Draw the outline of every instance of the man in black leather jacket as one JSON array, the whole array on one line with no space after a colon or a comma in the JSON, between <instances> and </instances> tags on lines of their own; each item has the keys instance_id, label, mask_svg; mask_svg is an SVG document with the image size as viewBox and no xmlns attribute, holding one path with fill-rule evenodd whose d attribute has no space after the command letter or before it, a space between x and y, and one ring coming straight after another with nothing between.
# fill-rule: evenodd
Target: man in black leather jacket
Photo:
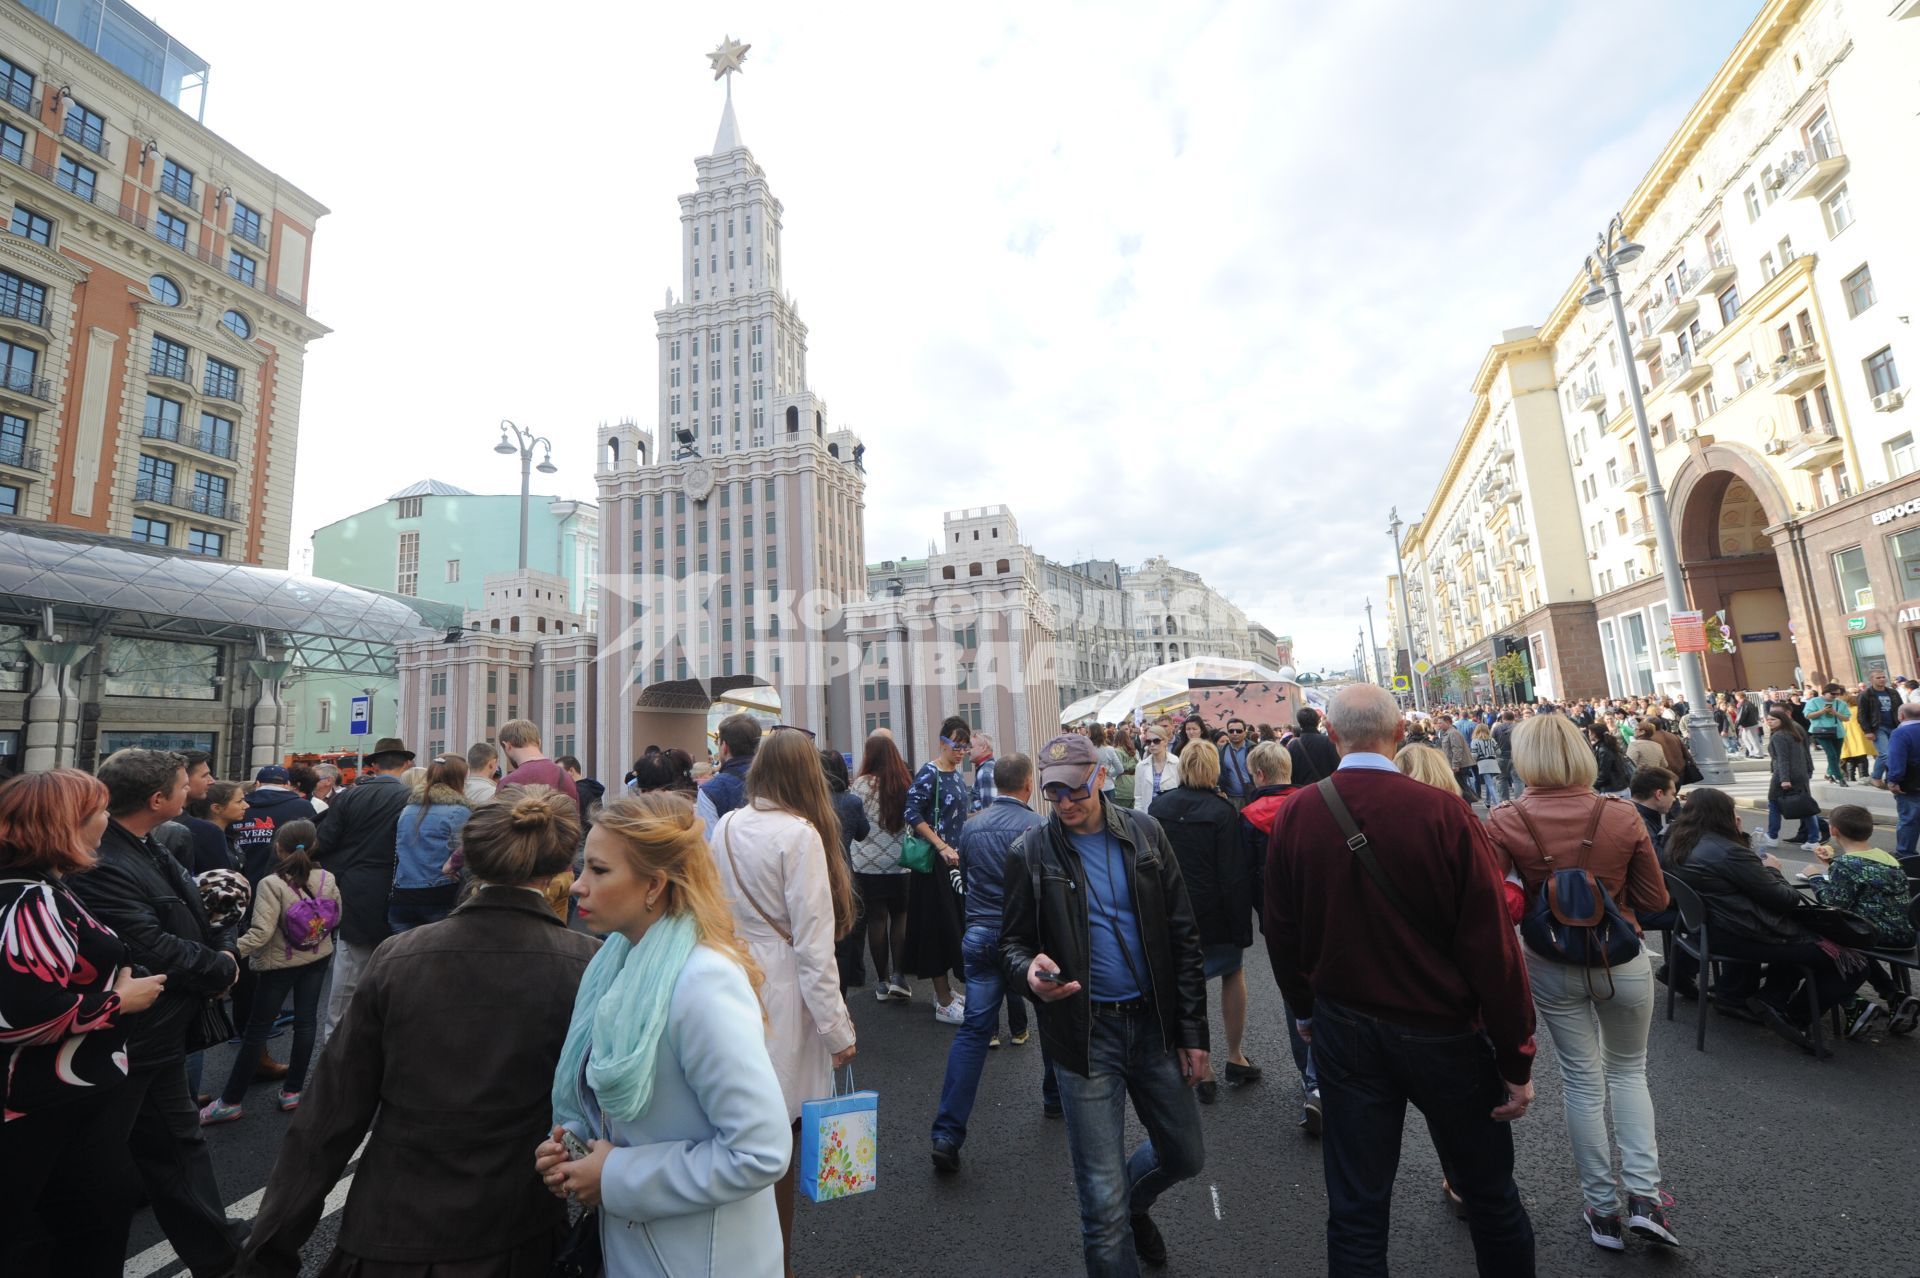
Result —
<instances>
[{"instance_id":1,"label":"man in black leather jacket","mask_svg":"<svg viewBox=\"0 0 1920 1278\"><path fill-rule=\"evenodd\" d=\"M1066 734L1050 741L1038 755L1040 783L1053 815L1015 844L1006 856L1000 955L1012 989L1028 991L1036 1001L1042 1042L1056 1067L1080 1204L1084 1253L1089 1274L1133 1273L1134 1253L1153 1264L1165 1263L1165 1243L1147 1211L1171 1183L1199 1174L1204 1159L1198 1107L1190 1088L1207 1074L1208 1025L1200 938L1177 861L1162 829L1148 816L1103 802L1097 753L1088 738ZM1150 1139L1128 1155L1122 1106L1129 1095Z\"/></svg>"},{"instance_id":2,"label":"man in black leather jacket","mask_svg":"<svg viewBox=\"0 0 1920 1278\"><path fill-rule=\"evenodd\" d=\"M186 1075L187 1037L208 997L226 992L239 975L238 961L211 930L196 887L183 868L150 837L153 830L183 811L188 775L180 757L170 752L130 749L110 755L98 772L109 791L109 822L93 869L70 880L73 890L93 915L122 938L135 965L168 977L166 989L151 1008L130 1019L127 1047L129 1082L115 1097L132 1156L163 1232L196 1277L226 1273L237 1260L240 1237L229 1225Z\"/></svg>"}]
</instances>

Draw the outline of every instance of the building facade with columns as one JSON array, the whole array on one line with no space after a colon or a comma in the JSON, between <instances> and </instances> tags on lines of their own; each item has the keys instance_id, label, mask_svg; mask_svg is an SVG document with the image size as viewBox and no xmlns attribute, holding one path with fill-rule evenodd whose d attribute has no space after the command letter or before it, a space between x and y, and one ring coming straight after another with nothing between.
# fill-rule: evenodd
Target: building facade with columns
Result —
<instances>
[{"instance_id":1,"label":"building facade with columns","mask_svg":"<svg viewBox=\"0 0 1920 1278\"><path fill-rule=\"evenodd\" d=\"M846 663L842 603L865 598L868 580L863 548L864 446L853 432L833 427L806 374L807 329L782 282L782 206L745 143L729 95L711 153L696 159L697 188L680 199L681 280L656 316L659 387L656 421L650 428L631 422L599 429L597 476L602 534L599 656L608 704L596 738L601 758L629 761L638 750L633 710L645 708L648 688L720 677L751 677L779 691L783 721L814 730L823 744L851 750L860 738L860 725L840 711L854 678Z\"/></svg>"},{"instance_id":2,"label":"building facade with columns","mask_svg":"<svg viewBox=\"0 0 1920 1278\"><path fill-rule=\"evenodd\" d=\"M305 349L328 331L307 312L313 231L325 207L200 123L207 64L119 0L88 5L28 0L0 6L0 202L11 222L0 238L0 515L44 521L232 562L286 568Z\"/></svg>"},{"instance_id":3,"label":"building facade with columns","mask_svg":"<svg viewBox=\"0 0 1920 1278\"><path fill-rule=\"evenodd\" d=\"M539 726L545 754L587 756L598 731L599 682L598 643L584 615L572 610L568 579L552 573L529 570L490 574L483 582L483 603L467 612L464 627L458 634L434 635L398 645L395 656L399 693L398 722L401 734L422 760L448 752L463 753L473 743L496 740L499 725L523 717Z\"/></svg>"},{"instance_id":4,"label":"building facade with columns","mask_svg":"<svg viewBox=\"0 0 1920 1278\"><path fill-rule=\"evenodd\" d=\"M1917 360L1910 319L1920 307L1920 179L1913 159L1920 149L1920 9L1813 0L1776 0L1766 5L1622 209L1628 231L1646 251L1622 272L1632 348L1620 350L1609 312L1580 306L1583 281L1564 294L1542 329L1553 347L1608 687L1619 694L1679 690L1647 498L1648 474L1635 435L1624 379L1640 378L1690 604L1726 615L1737 651L1706 659L1712 688L1761 688L1829 677L1853 681L1880 665L1908 673L1920 666L1912 609L1920 603L1920 535L1908 535L1896 511L1920 495L1913 408L1900 368Z\"/></svg>"},{"instance_id":5,"label":"building facade with columns","mask_svg":"<svg viewBox=\"0 0 1920 1278\"><path fill-rule=\"evenodd\" d=\"M1555 386L1553 350L1532 327L1509 330L1489 349L1472 383L1472 405L1423 518L1407 530L1401 542L1407 604L1425 641L1421 653L1438 667L1464 672L1470 681L1454 695L1525 700L1599 695L1606 690L1594 633L1592 604ZM1529 674L1521 685L1496 687L1491 663L1511 651L1526 659ZM1398 580L1388 580L1389 634L1399 639Z\"/></svg>"},{"instance_id":6,"label":"building facade with columns","mask_svg":"<svg viewBox=\"0 0 1920 1278\"><path fill-rule=\"evenodd\" d=\"M846 608L844 641L859 676L844 683L839 719L859 726L861 738L886 727L911 762L931 758L940 724L954 714L991 736L999 753L1032 752L1058 732L1057 666L1061 657L1054 611L1043 590L1041 558L1021 541L1017 522L1008 507L997 505L947 512L939 550L926 560L926 572L911 583L900 573L881 595Z\"/></svg>"},{"instance_id":7,"label":"building facade with columns","mask_svg":"<svg viewBox=\"0 0 1920 1278\"><path fill-rule=\"evenodd\" d=\"M1269 664L1276 654L1270 649L1255 655L1246 614L1194 571L1172 565L1165 556L1154 556L1124 574L1124 588L1132 598L1133 622L1143 668L1203 655L1215 655Z\"/></svg>"},{"instance_id":8,"label":"building facade with columns","mask_svg":"<svg viewBox=\"0 0 1920 1278\"><path fill-rule=\"evenodd\" d=\"M1626 234L1645 251L1620 271L1629 331L1623 344L1608 308L1582 305L1592 283L1582 275L1561 295L1531 341L1547 361L1561 425L1561 456L1580 537L1577 550L1538 548L1545 573L1586 579L1545 594L1556 605L1590 599L1601 691L1623 696L1680 690L1649 490L1656 470L1670 511L1685 598L1693 609L1726 615L1736 651L1706 658L1708 686L1728 691L1920 669L1920 532L1906 526L1920 508L1920 452L1902 364L1913 364L1912 319L1920 307L1920 244L1910 231L1920 207L1920 80L1920 3L1860 7L1835 0L1768 0L1621 209ZM1463 652L1450 625L1457 589L1436 599L1432 565L1457 549L1453 510L1433 510L1408 533L1407 593L1419 653L1441 665ZM1652 434L1652 457L1641 454L1628 380L1641 384ZM1567 695L1580 695L1570 665L1587 664L1582 641L1561 661Z\"/></svg>"}]
</instances>

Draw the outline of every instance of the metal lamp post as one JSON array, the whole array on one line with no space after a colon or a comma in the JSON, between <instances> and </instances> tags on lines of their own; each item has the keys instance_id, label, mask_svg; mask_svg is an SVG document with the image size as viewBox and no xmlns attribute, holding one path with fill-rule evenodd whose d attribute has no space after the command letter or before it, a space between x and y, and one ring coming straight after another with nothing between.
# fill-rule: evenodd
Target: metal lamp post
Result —
<instances>
[{"instance_id":1,"label":"metal lamp post","mask_svg":"<svg viewBox=\"0 0 1920 1278\"><path fill-rule=\"evenodd\" d=\"M1390 509L1388 532L1394 543L1397 579L1399 586L1399 613L1409 661L1409 675L1416 709L1424 710L1426 706L1424 679L1416 675L1411 666L1418 656L1414 649L1413 634L1409 612L1409 599L1399 533L1404 524L1397 516L1397 506Z\"/></svg>"},{"instance_id":2,"label":"metal lamp post","mask_svg":"<svg viewBox=\"0 0 1920 1278\"><path fill-rule=\"evenodd\" d=\"M530 485L533 452L536 446L544 449L543 458L536 468L543 474L554 474L558 471L551 461L551 442L545 438L523 430L504 418L501 423L501 438L494 451L503 455L513 455L517 450L521 460L521 477L518 567L524 571L528 566L528 552ZM514 442L509 442L510 431Z\"/></svg>"},{"instance_id":3,"label":"metal lamp post","mask_svg":"<svg viewBox=\"0 0 1920 1278\"><path fill-rule=\"evenodd\" d=\"M1671 617L1688 609L1676 544L1636 366L1629 360L1627 380L1640 456L1647 482L1646 495ZM1632 347L1619 279L1619 268L1641 257L1644 248L1626 237L1622 217L1617 213L1597 239L1596 251L1585 258L1584 268L1591 286L1581 299L1584 306L1596 307L1610 302L1619 344L1624 351ZM1675 653L1688 710L1686 731L1689 747L1705 782L1717 785L1731 784L1734 778L1722 741L1706 708L1705 670L1699 653Z\"/></svg>"}]
</instances>

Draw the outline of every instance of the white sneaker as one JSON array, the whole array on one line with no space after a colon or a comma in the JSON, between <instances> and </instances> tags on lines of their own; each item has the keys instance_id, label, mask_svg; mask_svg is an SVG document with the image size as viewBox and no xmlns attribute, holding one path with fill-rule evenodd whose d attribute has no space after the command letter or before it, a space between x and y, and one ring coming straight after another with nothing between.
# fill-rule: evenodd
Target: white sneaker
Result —
<instances>
[{"instance_id":1,"label":"white sneaker","mask_svg":"<svg viewBox=\"0 0 1920 1278\"><path fill-rule=\"evenodd\" d=\"M1822 844L1818 841L1811 841L1800 844L1802 850L1810 854L1816 852Z\"/></svg>"},{"instance_id":2,"label":"white sneaker","mask_svg":"<svg viewBox=\"0 0 1920 1278\"><path fill-rule=\"evenodd\" d=\"M948 1025L958 1026L964 1023L965 1015L964 1004L956 997L944 1006L936 1006L934 1015L937 1022Z\"/></svg>"},{"instance_id":3,"label":"white sneaker","mask_svg":"<svg viewBox=\"0 0 1920 1278\"><path fill-rule=\"evenodd\" d=\"M891 995L890 988L885 982L877 984L874 988L874 996L877 1002L884 1002L888 1001Z\"/></svg>"},{"instance_id":4,"label":"white sneaker","mask_svg":"<svg viewBox=\"0 0 1920 1278\"><path fill-rule=\"evenodd\" d=\"M886 988L888 998L897 1001L910 1001L912 997L911 989L896 983L889 983Z\"/></svg>"}]
</instances>

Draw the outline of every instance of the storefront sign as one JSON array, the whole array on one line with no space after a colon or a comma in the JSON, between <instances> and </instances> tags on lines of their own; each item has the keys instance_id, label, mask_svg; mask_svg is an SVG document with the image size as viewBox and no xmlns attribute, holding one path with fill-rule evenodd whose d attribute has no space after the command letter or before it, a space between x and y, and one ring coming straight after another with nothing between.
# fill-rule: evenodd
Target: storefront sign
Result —
<instances>
[{"instance_id":1,"label":"storefront sign","mask_svg":"<svg viewBox=\"0 0 1920 1278\"><path fill-rule=\"evenodd\" d=\"M1897 615L1897 621L1901 624L1907 624L1920 622L1920 607L1902 608Z\"/></svg>"},{"instance_id":2,"label":"storefront sign","mask_svg":"<svg viewBox=\"0 0 1920 1278\"><path fill-rule=\"evenodd\" d=\"M1704 614L1699 611L1674 612L1671 616L1671 630L1675 653L1704 653L1710 651L1710 647L1705 628Z\"/></svg>"},{"instance_id":3,"label":"storefront sign","mask_svg":"<svg viewBox=\"0 0 1920 1278\"><path fill-rule=\"evenodd\" d=\"M1849 632L1863 632L1866 628L1866 619L1863 617L1854 617L1847 620L1847 628Z\"/></svg>"},{"instance_id":4,"label":"storefront sign","mask_svg":"<svg viewBox=\"0 0 1920 1278\"><path fill-rule=\"evenodd\" d=\"M1920 497L1891 507L1872 512L1871 521L1876 527L1920 513Z\"/></svg>"},{"instance_id":5,"label":"storefront sign","mask_svg":"<svg viewBox=\"0 0 1920 1278\"><path fill-rule=\"evenodd\" d=\"M1777 641L1781 639L1781 632L1759 632L1743 634L1739 637L1742 643L1751 643Z\"/></svg>"}]
</instances>

